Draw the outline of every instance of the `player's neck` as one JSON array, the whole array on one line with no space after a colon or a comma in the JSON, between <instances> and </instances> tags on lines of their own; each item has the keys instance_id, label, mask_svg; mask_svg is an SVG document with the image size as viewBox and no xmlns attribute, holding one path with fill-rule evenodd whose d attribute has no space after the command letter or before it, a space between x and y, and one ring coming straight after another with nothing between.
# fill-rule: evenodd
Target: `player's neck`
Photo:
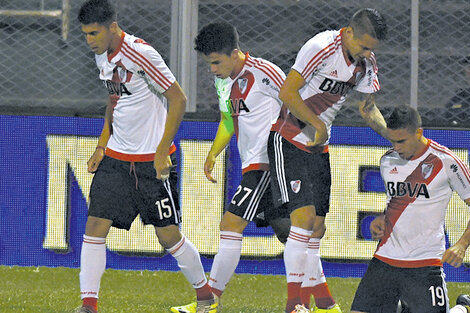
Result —
<instances>
[{"instance_id":1,"label":"player's neck","mask_svg":"<svg viewBox=\"0 0 470 313\"><path fill-rule=\"evenodd\" d=\"M427 150L430 144L430 140L426 138L423 136L421 136L418 147L417 147L416 151L411 159L413 160L418 158L422 156Z\"/></svg>"},{"instance_id":2,"label":"player's neck","mask_svg":"<svg viewBox=\"0 0 470 313\"><path fill-rule=\"evenodd\" d=\"M231 74L229 78L233 79L239 75L239 74L242 70L244 66L247 56L246 54L239 50L238 51L238 55L236 63L234 69Z\"/></svg>"},{"instance_id":3,"label":"player's neck","mask_svg":"<svg viewBox=\"0 0 470 313\"><path fill-rule=\"evenodd\" d=\"M109 47L107 51L108 55L109 55L113 54L116 50L120 48L123 32L118 26L116 33L114 34Z\"/></svg>"}]
</instances>

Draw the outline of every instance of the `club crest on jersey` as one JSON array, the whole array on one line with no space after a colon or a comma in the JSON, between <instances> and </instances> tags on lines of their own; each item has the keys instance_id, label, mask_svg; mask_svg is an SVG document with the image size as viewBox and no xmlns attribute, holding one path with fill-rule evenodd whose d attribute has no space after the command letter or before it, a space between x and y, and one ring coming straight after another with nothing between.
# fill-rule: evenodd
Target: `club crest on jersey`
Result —
<instances>
[{"instance_id":1,"label":"club crest on jersey","mask_svg":"<svg viewBox=\"0 0 470 313\"><path fill-rule=\"evenodd\" d=\"M425 179L429 178L431 174L434 167L434 165L433 164L425 163L421 166L423 178Z\"/></svg>"},{"instance_id":2,"label":"club crest on jersey","mask_svg":"<svg viewBox=\"0 0 470 313\"><path fill-rule=\"evenodd\" d=\"M121 82L126 82L127 80L127 75L128 71L120 67L117 68L119 77Z\"/></svg>"},{"instance_id":3,"label":"club crest on jersey","mask_svg":"<svg viewBox=\"0 0 470 313\"><path fill-rule=\"evenodd\" d=\"M301 186L301 182L300 180L296 180L294 181L290 181L292 191L295 193L298 193L300 190Z\"/></svg>"},{"instance_id":4,"label":"club crest on jersey","mask_svg":"<svg viewBox=\"0 0 470 313\"><path fill-rule=\"evenodd\" d=\"M244 94L246 91L248 84L248 79L246 78L241 78L237 80L237 81L239 88L241 94Z\"/></svg>"}]
</instances>

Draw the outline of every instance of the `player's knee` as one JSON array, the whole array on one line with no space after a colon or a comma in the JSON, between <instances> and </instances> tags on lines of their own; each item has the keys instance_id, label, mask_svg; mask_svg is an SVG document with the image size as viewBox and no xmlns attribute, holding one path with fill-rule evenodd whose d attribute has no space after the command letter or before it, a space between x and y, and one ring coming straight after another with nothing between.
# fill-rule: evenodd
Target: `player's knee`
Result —
<instances>
[{"instance_id":1,"label":"player's knee","mask_svg":"<svg viewBox=\"0 0 470 313\"><path fill-rule=\"evenodd\" d=\"M223 217L221 221L219 226L221 231L230 231L240 233L244 232L243 231L246 227L248 223L249 222L240 217L232 213L228 212L226 212Z\"/></svg>"},{"instance_id":2,"label":"player's knee","mask_svg":"<svg viewBox=\"0 0 470 313\"><path fill-rule=\"evenodd\" d=\"M312 229L314 225L315 217L316 217L314 209L311 209L314 207L306 206L308 207L303 207L295 210L295 211L291 213L291 222L292 226L300 227L306 229Z\"/></svg>"},{"instance_id":3,"label":"player's knee","mask_svg":"<svg viewBox=\"0 0 470 313\"><path fill-rule=\"evenodd\" d=\"M111 226L112 222L111 220L100 218L97 217L89 216L87 220L85 234L88 236L103 238L105 238L107 235Z\"/></svg>"},{"instance_id":4,"label":"player's knee","mask_svg":"<svg viewBox=\"0 0 470 313\"><path fill-rule=\"evenodd\" d=\"M160 244L166 249L168 249L172 247L178 243L181 240L182 236L181 232L179 230L178 226L174 225L169 225L171 226L160 227L156 227L156 234Z\"/></svg>"},{"instance_id":5,"label":"player's knee","mask_svg":"<svg viewBox=\"0 0 470 313\"><path fill-rule=\"evenodd\" d=\"M326 226L323 224L319 224L321 225L315 225L312 235L312 237L317 238L323 238L324 235L326 231Z\"/></svg>"}]
</instances>

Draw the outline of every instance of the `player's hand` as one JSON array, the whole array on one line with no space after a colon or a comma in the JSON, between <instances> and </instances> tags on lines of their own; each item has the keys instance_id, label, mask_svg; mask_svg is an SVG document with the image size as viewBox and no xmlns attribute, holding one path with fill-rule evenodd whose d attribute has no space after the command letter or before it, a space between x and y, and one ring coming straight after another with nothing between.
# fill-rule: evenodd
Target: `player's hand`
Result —
<instances>
[{"instance_id":1,"label":"player's hand","mask_svg":"<svg viewBox=\"0 0 470 313\"><path fill-rule=\"evenodd\" d=\"M169 177L172 164L170 157L167 152L159 152L158 149L155 154L154 161L154 167L156 171L156 178L161 180L165 180Z\"/></svg>"},{"instance_id":2,"label":"player's hand","mask_svg":"<svg viewBox=\"0 0 470 313\"><path fill-rule=\"evenodd\" d=\"M464 258L466 249L463 245L456 244L455 245L446 250L442 258L442 262L445 263L445 262L451 265L452 266L457 268L461 266Z\"/></svg>"},{"instance_id":3,"label":"player's hand","mask_svg":"<svg viewBox=\"0 0 470 313\"><path fill-rule=\"evenodd\" d=\"M87 163L89 173L95 173L100 163L104 157L105 153L105 149L101 147L97 147L94 152L92 156L90 158Z\"/></svg>"},{"instance_id":4,"label":"player's hand","mask_svg":"<svg viewBox=\"0 0 470 313\"><path fill-rule=\"evenodd\" d=\"M373 239L375 240L379 240L384 236L385 226L385 216L382 215L377 217L372 221L370 225L370 229L372 236Z\"/></svg>"},{"instance_id":5,"label":"player's hand","mask_svg":"<svg viewBox=\"0 0 470 313\"><path fill-rule=\"evenodd\" d=\"M212 177L212 172L215 162L216 158L210 151L208 155L206 158L206 160L204 166L204 172L206 177L209 181L213 183L217 183L217 181L216 179Z\"/></svg>"},{"instance_id":6,"label":"player's hand","mask_svg":"<svg viewBox=\"0 0 470 313\"><path fill-rule=\"evenodd\" d=\"M322 123L323 124L320 128L316 129L314 141L311 141L307 142L306 146L312 148L322 146L328 139L328 133L325 125Z\"/></svg>"}]
</instances>

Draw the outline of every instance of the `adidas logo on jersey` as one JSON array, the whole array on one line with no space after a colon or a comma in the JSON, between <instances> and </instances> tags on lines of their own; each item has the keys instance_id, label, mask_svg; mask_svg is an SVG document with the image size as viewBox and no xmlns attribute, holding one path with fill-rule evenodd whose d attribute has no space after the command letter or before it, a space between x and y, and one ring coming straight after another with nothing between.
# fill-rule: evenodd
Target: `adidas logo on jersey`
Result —
<instances>
[{"instance_id":1,"label":"adidas logo on jersey","mask_svg":"<svg viewBox=\"0 0 470 313\"><path fill-rule=\"evenodd\" d=\"M337 70L333 70L329 75L330 76L337 78L338 77Z\"/></svg>"},{"instance_id":2,"label":"adidas logo on jersey","mask_svg":"<svg viewBox=\"0 0 470 313\"><path fill-rule=\"evenodd\" d=\"M390 170L389 174L398 174L398 171L396 167L395 167L391 170Z\"/></svg>"}]
</instances>

